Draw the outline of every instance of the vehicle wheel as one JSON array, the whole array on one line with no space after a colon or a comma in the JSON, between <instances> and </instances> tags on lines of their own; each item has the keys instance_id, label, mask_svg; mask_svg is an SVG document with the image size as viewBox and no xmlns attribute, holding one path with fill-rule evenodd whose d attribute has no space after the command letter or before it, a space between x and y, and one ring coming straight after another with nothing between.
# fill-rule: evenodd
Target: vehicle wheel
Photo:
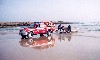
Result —
<instances>
[{"instance_id":1,"label":"vehicle wheel","mask_svg":"<svg viewBox=\"0 0 100 60\"><path fill-rule=\"evenodd\" d=\"M24 37L25 36L21 35L22 38L20 39L24 39Z\"/></svg>"},{"instance_id":2,"label":"vehicle wheel","mask_svg":"<svg viewBox=\"0 0 100 60\"><path fill-rule=\"evenodd\" d=\"M47 34L49 37L51 35L51 31L48 31Z\"/></svg>"},{"instance_id":3,"label":"vehicle wheel","mask_svg":"<svg viewBox=\"0 0 100 60\"><path fill-rule=\"evenodd\" d=\"M31 37L32 36L35 34L33 32L29 32L31 33Z\"/></svg>"},{"instance_id":4,"label":"vehicle wheel","mask_svg":"<svg viewBox=\"0 0 100 60\"><path fill-rule=\"evenodd\" d=\"M31 32L30 31L27 35L28 39L29 38L33 37L33 33Z\"/></svg>"},{"instance_id":5,"label":"vehicle wheel","mask_svg":"<svg viewBox=\"0 0 100 60\"><path fill-rule=\"evenodd\" d=\"M40 36L44 36L41 32Z\"/></svg>"},{"instance_id":6,"label":"vehicle wheel","mask_svg":"<svg viewBox=\"0 0 100 60\"><path fill-rule=\"evenodd\" d=\"M53 33L53 31L50 32Z\"/></svg>"},{"instance_id":7,"label":"vehicle wheel","mask_svg":"<svg viewBox=\"0 0 100 60\"><path fill-rule=\"evenodd\" d=\"M25 38L26 40L26 35L21 35L22 37L23 40Z\"/></svg>"}]
</instances>

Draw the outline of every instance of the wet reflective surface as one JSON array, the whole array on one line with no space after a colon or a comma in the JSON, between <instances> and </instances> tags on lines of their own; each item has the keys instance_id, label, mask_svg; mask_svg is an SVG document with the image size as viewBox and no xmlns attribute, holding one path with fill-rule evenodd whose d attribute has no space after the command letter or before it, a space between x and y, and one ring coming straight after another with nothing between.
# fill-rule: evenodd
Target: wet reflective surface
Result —
<instances>
[{"instance_id":1,"label":"wet reflective surface","mask_svg":"<svg viewBox=\"0 0 100 60\"><path fill-rule=\"evenodd\" d=\"M61 34L57 33L53 33L52 36L41 36L41 37L38 35L33 36L33 38L29 39L21 39L21 38L18 34L17 32L10 32L8 33L0 34L0 60L100 60L100 32L82 32L74 33L64 34L66 33Z\"/></svg>"},{"instance_id":2,"label":"wet reflective surface","mask_svg":"<svg viewBox=\"0 0 100 60\"><path fill-rule=\"evenodd\" d=\"M55 42L55 41L54 37L50 36L40 36L39 38L35 38L25 39L21 39L21 41L19 41L20 45L24 47L30 47L38 50L50 48L54 46Z\"/></svg>"}]
</instances>

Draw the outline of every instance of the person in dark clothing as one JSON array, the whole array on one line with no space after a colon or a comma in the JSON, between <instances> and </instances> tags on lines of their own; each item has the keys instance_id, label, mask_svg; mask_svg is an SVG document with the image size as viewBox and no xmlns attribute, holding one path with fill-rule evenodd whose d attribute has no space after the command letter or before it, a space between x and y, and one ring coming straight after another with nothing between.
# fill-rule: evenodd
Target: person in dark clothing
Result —
<instances>
[{"instance_id":1,"label":"person in dark clothing","mask_svg":"<svg viewBox=\"0 0 100 60\"><path fill-rule=\"evenodd\" d=\"M58 27L58 30L62 31L61 30L61 23Z\"/></svg>"},{"instance_id":2,"label":"person in dark clothing","mask_svg":"<svg viewBox=\"0 0 100 60\"><path fill-rule=\"evenodd\" d=\"M67 27L69 34L71 31L71 26L69 24L68 29Z\"/></svg>"},{"instance_id":3,"label":"person in dark clothing","mask_svg":"<svg viewBox=\"0 0 100 60\"><path fill-rule=\"evenodd\" d=\"M63 31L64 33L64 26L61 27L61 28Z\"/></svg>"}]
</instances>

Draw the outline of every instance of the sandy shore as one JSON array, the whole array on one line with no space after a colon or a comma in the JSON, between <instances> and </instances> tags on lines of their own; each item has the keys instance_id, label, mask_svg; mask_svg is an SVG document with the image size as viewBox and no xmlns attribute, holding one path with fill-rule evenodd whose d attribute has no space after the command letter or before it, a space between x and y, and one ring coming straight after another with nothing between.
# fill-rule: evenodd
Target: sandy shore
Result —
<instances>
[{"instance_id":1,"label":"sandy shore","mask_svg":"<svg viewBox=\"0 0 100 60\"><path fill-rule=\"evenodd\" d=\"M41 37L40 39L39 35L35 36L34 36L33 40L29 40L27 39L25 40L21 39L21 37L17 34L19 33L11 32L9 33L11 34L5 33L6 34L0 33L0 60L100 60L100 36L99 32L83 32L68 34L62 34L54 33L52 37L53 40L50 40L50 42L47 41L47 37ZM29 41L34 41L34 43L30 43Z\"/></svg>"}]
</instances>

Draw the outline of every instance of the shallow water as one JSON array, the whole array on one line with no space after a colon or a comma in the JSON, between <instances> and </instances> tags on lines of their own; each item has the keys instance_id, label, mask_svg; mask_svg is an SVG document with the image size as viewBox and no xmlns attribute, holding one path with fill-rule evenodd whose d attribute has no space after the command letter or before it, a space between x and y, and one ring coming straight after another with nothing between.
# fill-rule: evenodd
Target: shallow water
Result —
<instances>
[{"instance_id":1,"label":"shallow water","mask_svg":"<svg viewBox=\"0 0 100 60\"><path fill-rule=\"evenodd\" d=\"M60 34L56 33L56 32L51 35L53 36L47 37L46 35L41 37L38 35L33 36L33 38L31 39L21 39L21 36L18 35L18 31L20 30L4 30L2 31L4 32L0 31L0 60L100 60L100 32L98 31L87 31L89 30L84 31L80 31L76 33L68 34ZM53 39L49 40L47 39L51 37L51 38Z\"/></svg>"},{"instance_id":2,"label":"shallow water","mask_svg":"<svg viewBox=\"0 0 100 60\"><path fill-rule=\"evenodd\" d=\"M45 45L38 46L38 45L36 46L35 44L35 47L33 43L33 45L29 45L27 42L29 41L29 39L25 40L22 40L20 36L17 34L12 34L0 35L0 60L34 60L32 59L37 60L41 60L39 59L46 60L100 60L100 52L99 54L100 50L100 38L96 38L82 35L77 33L69 34L60 34L54 33L56 34L53 34L54 43L50 45L46 45L48 44L46 42L42 42L43 39L39 38L36 37L40 37L38 36L33 36L33 38L33 40L35 40L35 42L37 41L39 41L37 42ZM44 40L48 39L45 36ZM34 39L34 38L38 38L37 39L37 40Z\"/></svg>"}]
</instances>

